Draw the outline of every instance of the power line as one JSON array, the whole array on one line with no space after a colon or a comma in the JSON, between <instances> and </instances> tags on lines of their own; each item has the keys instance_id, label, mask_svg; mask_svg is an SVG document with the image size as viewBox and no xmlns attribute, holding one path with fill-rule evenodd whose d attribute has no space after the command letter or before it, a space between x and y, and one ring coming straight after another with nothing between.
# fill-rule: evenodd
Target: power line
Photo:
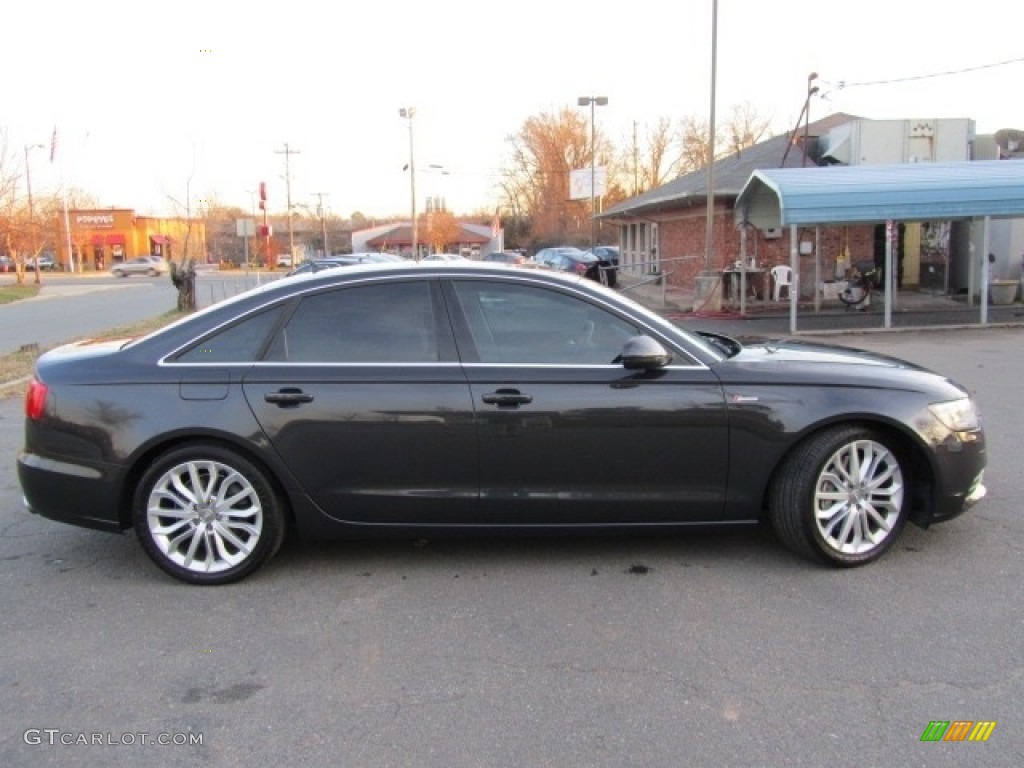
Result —
<instances>
[{"instance_id":1,"label":"power line","mask_svg":"<svg viewBox=\"0 0 1024 768\"><path fill-rule=\"evenodd\" d=\"M881 80L850 83L841 80L837 82L837 86L840 90L851 87L881 85L892 84L956 75L1024 62L1024 57L1012 59L978 66L927 74Z\"/></svg>"}]
</instances>

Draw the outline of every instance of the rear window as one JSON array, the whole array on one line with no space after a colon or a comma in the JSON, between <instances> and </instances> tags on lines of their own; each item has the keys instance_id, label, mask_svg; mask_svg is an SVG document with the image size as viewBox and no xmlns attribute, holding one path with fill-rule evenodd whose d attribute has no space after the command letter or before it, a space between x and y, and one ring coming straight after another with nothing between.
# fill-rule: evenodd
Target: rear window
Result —
<instances>
[{"instance_id":1,"label":"rear window","mask_svg":"<svg viewBox=\"0 0 1024 768\"><path fill-rule=\"evenodd\" d=\"M258 360L266 346L269 335L277 324L283 310L283 304L279 306L246 318L213 334L179 355L175 361L185 363L212 363L253 362Z\"/></svg>"}]
</instances>

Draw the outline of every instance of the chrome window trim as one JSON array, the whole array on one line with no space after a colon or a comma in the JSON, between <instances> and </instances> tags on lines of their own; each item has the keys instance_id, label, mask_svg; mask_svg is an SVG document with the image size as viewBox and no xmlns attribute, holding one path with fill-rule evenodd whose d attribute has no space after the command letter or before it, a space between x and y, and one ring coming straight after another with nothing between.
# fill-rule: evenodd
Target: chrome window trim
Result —
<instances>
[{"instance_id":1,"label":"chrome window trim","mask_svg":"<svg viewBox=\"0 0 1024 768\"><path fill-rule=\"evenodd\" d=\"M622 371L629 370L620 364L568 364L546 363L483 363L471 362L462 364L463 368L484 368L551 369L613 369ZM700 365L687 366L673 365L667 365L656 370L709 370L706 366Z\"/></svg>"},{"instance_id":2,"label":"chrome window trim","mask_svg":"<svg viewBox=\"0 0 1024 768\"><path fill-rule=\"evenodd\" d=\"M458 368L543 369L593 369L626 370L621 364L570 364L548 363L510 363L444 362L430 363L382 362L351 362L347 363L331 362L281 362L277 361L206 363L202 362L168 363L161 361L157 365L162 367L211 369L230 368L280 367L295 368L379 368L383 367L396 368ZM658 370L709 370L706 366L700 365L687 366L677 365L668 365Z\"/></svg>"},{"instance_id":3,"label":"chrome window trim","mask_svg":"<svg viewBox=\"0 0 1024 768\"><path fill-rule=\"evenodd\" d=\"M463 367L458 361L448 362L357 362L291 362L269 361L233 362L218 363L192 362L177 363L160 361L157 366L180 368L190 367L207 368L243 367L247 368L262 367L286 367L290 368L311 367L355 367L364 368L371 367L416 368L427 367L431 368L446 367Z\"/></svg>"}]
</instances>

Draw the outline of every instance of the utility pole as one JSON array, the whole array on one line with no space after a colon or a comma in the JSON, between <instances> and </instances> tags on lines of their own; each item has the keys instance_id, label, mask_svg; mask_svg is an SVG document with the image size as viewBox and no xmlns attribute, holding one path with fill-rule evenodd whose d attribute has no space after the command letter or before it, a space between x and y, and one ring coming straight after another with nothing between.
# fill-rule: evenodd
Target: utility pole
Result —
<instances>
[{"instance_id":1,"label":"utility pole","mask_svg":"<svg viewBox=\"0 0 1024 768\"><path fill-rule=\"evenodd\" d=\"M323 204L323 197L330 193L320 192L313 193L318 199L317 212L321 220L321 224L323 245L323 257L327 258L331 255L328 247L326 221L326 210Z\"/></svg>"},{"instance_id":2,"label":"utility pole","mask_svg":"<svg viewBox=\"0 0 1024 768\"><path fill-rule=\"evenodd\" d=\"M295 261L295 245L294 240L293 217L290 186L291 185L290 162L290 156L294 154L300 154L300 150L295 150L290 148L289 144L285 141L283 150L276 150L275 154L285 154L286 170L285 178L286 184L286 198L288 222L289 239L290 253L293 266Z\"/></svg>"}]
</instances>

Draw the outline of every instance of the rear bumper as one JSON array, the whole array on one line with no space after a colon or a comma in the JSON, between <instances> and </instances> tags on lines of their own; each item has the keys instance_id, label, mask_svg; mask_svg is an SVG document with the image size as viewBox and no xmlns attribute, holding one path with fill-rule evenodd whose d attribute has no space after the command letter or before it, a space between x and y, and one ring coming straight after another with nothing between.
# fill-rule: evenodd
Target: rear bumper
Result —
<instances>
[{"instance_id":1,"label":"rear bumper","mask_svg":"<svg viewBox=\"0 0 1024 768\"><path fill-rule=\"evenodd\" d=\"M121 532L130 526L130 520L123 520L120 512L115 483L111 477L117 471L112 467L106 471L96 467L63 462L24 452L17 457L17 469L25 506L31 512L52 520L82 527L112 532Z\"/></svg>"}]
</instances>

